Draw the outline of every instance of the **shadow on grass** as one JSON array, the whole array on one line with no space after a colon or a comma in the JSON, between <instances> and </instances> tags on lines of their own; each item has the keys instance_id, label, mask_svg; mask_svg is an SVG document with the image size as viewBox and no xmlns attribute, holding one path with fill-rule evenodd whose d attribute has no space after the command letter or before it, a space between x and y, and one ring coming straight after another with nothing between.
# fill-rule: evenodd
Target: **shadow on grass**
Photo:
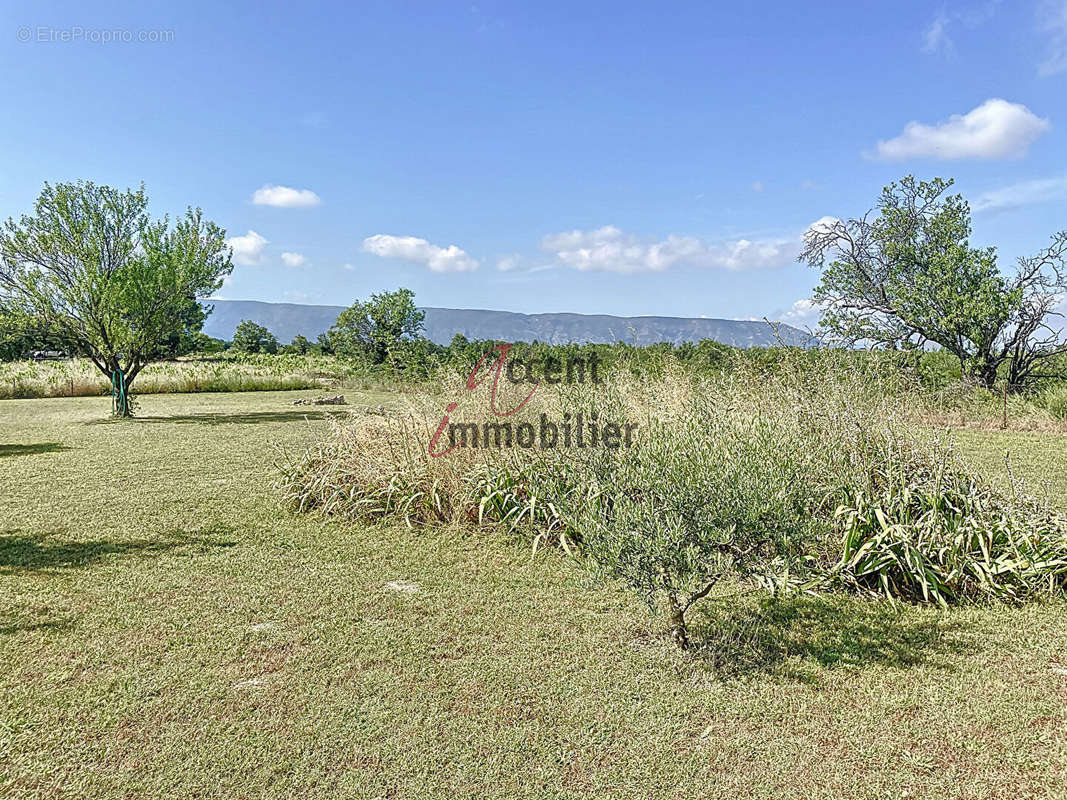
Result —
<instances>
[{"instance_id":1,"label":"shadow on grass","mask_svg":"<svg viewBox=\"0 0 1067 800\"><path fill-rule=\"evenodd\" d=\"M136 416L131 419L123 420L107 419L93 420L86 423L91 425L102 424L152 424L159 423L215 425L281 423L302 421L306 418L320 419L325 415L322 410L301 410L270 412L212 413L163 416Z\"/></svg>"},{"instance_id":2,"label":"shadow on grass","mask_svg":"<svg viewBox=\"0 0 1067 800\"><path fill-rule=\"evenodd\" d=\"M68 618L31 622L18 622L0 623L0 636L11 635L23 632L33 632L51 630L67 630L74 627L72 620Z\"/></svg>"},{"instance_id":3,"label":"shadow on grass","mask_svg":"<svg viewBox=\"0 0 1067 800\"><path fill-rule=\"evenodd\" d=\"M31 533L17 529L0 532L0 575L86 567L108 556L121 555L151 556L177 550L189 553L205 553L217 548L227 548L236 545L236 541L228 537L233 529L223 526L217 526L196 532L173 531L153 539L62 541L53 534Z\"/></svg>"},{"instance_id":4,"label":"shadow on grass","mask_svg":"<svg viewBox=\"0 0 1067 800\"><path fill-rule=\"evenodd\" d=\"M804 679L804 670L792 669L806 663L826 668L852 668L874 666L905 668L944 661L944 657L974 652L974 646L958 637L960 626L937 611L842 595L813 596L800 596L748 598L729 608L722 607L729 599L710 604L692 619L693 654L723 676L737 676L775 671L782 668Z\"/></svg>"},{"instance_id":5,"label":"shadow on grass","mask_svg":"<svg viewBox=\"0 0 1067 800\"><path fill-rule=\"evenodd\" d=\"M42 443L24 444L0 444L0 458L13 456L28 455L59 452L70 450L67 446L57 442L40 442Z\"/></svg>"}]
</instances>

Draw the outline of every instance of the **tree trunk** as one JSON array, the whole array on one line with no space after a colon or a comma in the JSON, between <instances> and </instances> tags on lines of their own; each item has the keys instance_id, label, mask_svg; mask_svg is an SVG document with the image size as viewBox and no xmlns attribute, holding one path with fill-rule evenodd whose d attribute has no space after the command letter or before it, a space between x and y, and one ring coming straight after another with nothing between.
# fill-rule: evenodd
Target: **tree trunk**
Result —
<instances>
[{"instance_id":1,"label":"tree trunk","mask_svg":"<svg viewBox=\"0 0 1067 800\"><path fill-rule=\"evenodd\" d=\"M998 373L997 366L984 360L980 361L976 360L967 365L970 368L965 370L969 377L984 388L991 389L995 388L998 378Z\"/></svg>"},{"instance_id":2,"label":"tree trunk","mask_svg":"<svg viewBox=\"0 0 1067 800\"><path fill-rule=\"evenodd\" d=\"M684 610L678 601L677 596L673 593L668 593L667 600L670 629L672 638L679 647L684 650L689 648L689 642L687 629L684 618Z\"/></svg>"},{"instance_id":3,"label":"tree trunk","mask_svg":"<svg viewBox=\"0 0 1067 800\"><path fill-rule=\"evenodd\" d=\"M129 395L124 395L120 401L117 401L114 412L115 416L126 418L131 418L134 416L132 402Z\"/></svg>"},{"instance_id":4,"label":"tree trunk","mask_svg":"<svg viewBox=\"0 0 1067 800\"><path fill-rule=\"evenodd\" d=\"M129 391L132 380L121 369L117 369L112 375L113 416L129 418L134 417L132 399Z\"/></svg>"}]
</instances>

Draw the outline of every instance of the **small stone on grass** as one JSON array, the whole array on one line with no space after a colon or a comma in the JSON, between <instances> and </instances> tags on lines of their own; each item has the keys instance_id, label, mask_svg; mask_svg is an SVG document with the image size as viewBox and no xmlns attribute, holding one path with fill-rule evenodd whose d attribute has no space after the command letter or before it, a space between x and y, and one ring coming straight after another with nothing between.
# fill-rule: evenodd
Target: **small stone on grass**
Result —
<instances>
[{"instance_id":1,"label":"small stone on grass","mask_svg":"<svg viewBox=\"0 0 1067 800\"><path fill-rule=\"evenodd\" d=\"M420 588L417 583L409 581L392 581L385 584L384 588L393 591L405 593L413 593L418 592Z\"/></svg>"}]
</instances>

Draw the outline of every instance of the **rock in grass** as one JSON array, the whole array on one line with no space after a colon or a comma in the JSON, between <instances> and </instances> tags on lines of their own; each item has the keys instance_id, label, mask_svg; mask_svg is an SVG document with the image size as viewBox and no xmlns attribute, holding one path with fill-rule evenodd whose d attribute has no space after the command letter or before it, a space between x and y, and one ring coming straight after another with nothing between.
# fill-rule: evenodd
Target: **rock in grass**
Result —
<instances>
[{"instance_id":1,"label":"rock in grass","mask_svg":"<svg viewBox=\"0 0 1067 800\"><path fill-rule=\"evenodd\" d=\"M293 401L293 405L345 405L346 401L344 395L337 395L337 396L317 398L303 398Z\"/></svg>"},{"instance_id":2,"label":"rock in grass","mask_svg":"<svg viewBox=\"0 0 1067 800\"><path fill-rule=\"evenodd\" d=\"M414 593L418 592L420 588L417 583L410 581L392 581L385 584L383 588L387 590L403 593Z\"/></svg>"}]
</instances>

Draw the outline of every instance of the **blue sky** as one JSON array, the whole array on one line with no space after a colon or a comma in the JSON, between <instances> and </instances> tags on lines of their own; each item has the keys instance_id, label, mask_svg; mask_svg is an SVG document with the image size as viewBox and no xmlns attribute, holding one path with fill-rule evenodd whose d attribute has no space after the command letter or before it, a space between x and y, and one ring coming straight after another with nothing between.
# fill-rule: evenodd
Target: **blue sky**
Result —
<instances>
[{"instance_id":1,"label":"blue sky","mask_svg":"<svg viewBox=\"0 0 1067 800\"><path fill-rule=\"evenodd\" d=\"M898 2L864 6L852 2L672 3L471 3L3 3L0 15L0 67L5 75L5 123L0 126L0 216L27 212L43 182L84 178L120 186L146 184L156 214L199 205L233 237L238 264L221 297L345 305L382 289L410 286L422 305L514 310L748 318L769 315L799 321L817 275L792 259L805 227L824 216L851 217L871 207L882 185L905 174L952 177L976 209L974 240L998 246L1005 268L1067 225L1067 0L963 3Z\"/></svg>"}]
</instances>

